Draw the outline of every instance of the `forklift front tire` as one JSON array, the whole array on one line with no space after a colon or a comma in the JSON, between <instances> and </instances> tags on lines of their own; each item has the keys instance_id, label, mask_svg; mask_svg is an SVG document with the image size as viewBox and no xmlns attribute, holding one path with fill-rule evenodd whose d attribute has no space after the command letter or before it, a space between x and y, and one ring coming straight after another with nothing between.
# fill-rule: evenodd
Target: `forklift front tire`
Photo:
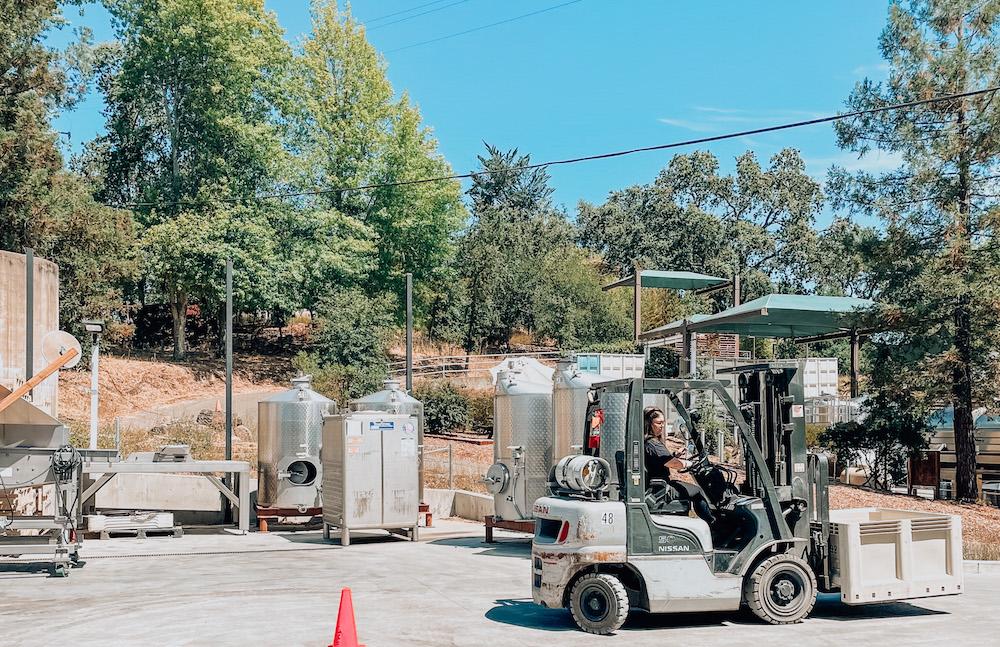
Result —
<instances>
[{"instance_id":1,"label":"forklift front tire","mask_svg":"<svg viewBox=\"0 0 1000 647\"><path fill-rule=\"evenodd\" d=\"M616 576L605 573L588 573L578 578L571 590L570 599L570 609L574 620L581 629L587 632L600 635L607 635L616 631L625 623L629 610L629 596L623 584Z\"/></svg>"},{"instance_id":2,"label":"forklift front tire","mask_svg":"<svg viewBox=\"0 0 1000 647\"><path fill-rule=\"evenodd\" d=\"M744 584L743 599L752 612L759 618L770 624L790 624L799 622L809 615L815 604L817 593L817 583L812 570L804 560L793 555L779 554L762 561L746 578Z\"/></svg>"}]
</instances>

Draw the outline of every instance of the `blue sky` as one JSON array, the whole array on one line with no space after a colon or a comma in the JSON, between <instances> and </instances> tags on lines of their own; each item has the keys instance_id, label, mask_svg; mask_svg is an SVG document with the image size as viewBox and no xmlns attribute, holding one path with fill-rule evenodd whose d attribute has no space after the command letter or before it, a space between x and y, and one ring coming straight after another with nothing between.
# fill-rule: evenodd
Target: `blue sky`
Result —
<instances>
[{"instance_id":1,"label":"blue sky","mask_svg":"<svg viewBox=\"0 0 1000 647\"><path fill-rule=\"evenodd\" d=\"M879 0L841 0L837 2L686 2L662 0L583 0L530 17L425 45L407 46L562 4L568 0L441 0L421 9L380 20L374 19L425 4L430 0L355 0L352 13L369 27L368 38L386 57L389 78L397 92L408 91L437 138L442 152L458 172L473 170L486 141L504 148L516 147L541 161L651 145L811 118L839 111L854 84L865 76L882 80L886 73L877 48L877 38L885 22L888 4ZM709 147L729 170L735 157L750 148L764 159L786 146L800 149L809 173L821 179L832 163L854 168L879 169L895 167L896 158L872 155L862 160L836 147L832 126L822 125L716 143ZM555 199L573 214L578 199L601 203L609 191L651 181L676 150L552 168ZM92 94L73 111L59 116L56 130L73 132L69 143L74 150L102 130L101 97ZM266 0L293 43L309 30L308 2L304 0ZM90 26L99 40L112 37L107 14L98 6L87 6L82 17L71 7L65 15L73 24Z\"/></svg>"}]
</instances>

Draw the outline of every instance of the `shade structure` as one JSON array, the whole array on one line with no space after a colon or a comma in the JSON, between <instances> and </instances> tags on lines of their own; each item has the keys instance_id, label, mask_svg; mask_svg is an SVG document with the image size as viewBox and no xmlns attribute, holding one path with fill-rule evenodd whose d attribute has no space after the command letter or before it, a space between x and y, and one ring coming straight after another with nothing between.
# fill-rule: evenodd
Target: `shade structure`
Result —
<instances>
[{"instance_id":1,"label":"shade structure","mask_svg":"<svg viewBox=\"0 0 1000 647\"><path fill-rule=\"evenodd\" d=\"M643 270L640 273L641 286L645 288L660 288L684 290L714 287L720 287L730 282L728 279L693 272L681 271ZM603 287L605 291L620 287L633 287L635 283L634 273Z\"/></svg>"},{"instance_id":2,"label":"shade structure","mask_svg":"<svg viewBox=\"0 0 1000 647\"><path fill-rule=\"evenodd\" d=\"M684 331L686 325L690 327L691 324L700 322L713 316L706 314L693 314L685 318L676 320L662 326L645 331L640 337L641 340L648 341L680 334Z\"/></svg>"},{"instance_id":3,"label":"shade structure","mask_svg":"<svg viewBox=\"0 0 1000 647\"><path fill-rule=\"evenodd\" d=\"M824 336L850 336L857 327L854 317L862 311L876 305L874 301L851 297L835 297L812 295L770 294L713 315L696 315L641 333L640 340L649 341L685 332L705 332L732 333L748 336L782 338L800 338Z\"/></svg>"}]
</instances>

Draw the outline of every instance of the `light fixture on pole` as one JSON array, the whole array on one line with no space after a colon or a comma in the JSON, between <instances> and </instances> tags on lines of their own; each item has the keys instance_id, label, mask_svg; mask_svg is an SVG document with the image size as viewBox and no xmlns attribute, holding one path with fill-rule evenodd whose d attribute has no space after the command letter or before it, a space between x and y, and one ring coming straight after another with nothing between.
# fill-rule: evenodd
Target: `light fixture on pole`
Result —
<instances>
[{"instance_id":1,"label":"light fixture on pole","mask_svg":"<svg viewBox=\"0 0 1000 647\"><path fill-rule=\"evenodd\" d=\"M98 380L99 346L100 338L104 331L105 325L103 320L82 320L82 324L86 332L90 333L92 345L91 350L91 387L90 391L91 399L90 424L90 449L97 449L98 433Z\"/></svg>"}]
</instances>

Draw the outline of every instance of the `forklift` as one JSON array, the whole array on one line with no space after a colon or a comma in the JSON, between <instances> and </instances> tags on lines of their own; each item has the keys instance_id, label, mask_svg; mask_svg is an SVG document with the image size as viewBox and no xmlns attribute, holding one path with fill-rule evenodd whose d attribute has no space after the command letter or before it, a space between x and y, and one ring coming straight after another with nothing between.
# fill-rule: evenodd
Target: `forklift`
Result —
<instances>
[{"instance_id":1,"label":"forklift","mask_svg":"<svg viewBox=\"0 0 1000 647\"><path fill-rule=\"evenodd\" d=\"M848 551L830 520L828 462L825 455L806 451L803 388L796 369L761 364L729 369L737 381L738 403L728 394L729 381L686 379L627 379L596 384L590 393L581 454L561 458L550 474L550 496L539 498L533 508L536 524L532 547L532 590L534 602L548 608L568 608L580 629L603 636L621 628L632 607L653 613L736 611L744 607L768 624L787 624L802 621L813 609L818 591L831 592L849 585L866 556L857 548L853 556L836 553ZM664 395L681 421L691 461L687 470L710 501L711 524L692 514L692 504L682 490L663 480L646 478L643 421L644 396ZM692 403L697 398L714 397L740 444L745 475L741 482L735 469L710 462ZM887 592L892 599L959 593L961 589L961 552L956 571L953 552L947 555L950 578L947 587ZM849 605L885 600L885 591L878 594L841 596ZM605 420L623 420L625 429L608 429Z\"/></svg>"}]
</instances>

